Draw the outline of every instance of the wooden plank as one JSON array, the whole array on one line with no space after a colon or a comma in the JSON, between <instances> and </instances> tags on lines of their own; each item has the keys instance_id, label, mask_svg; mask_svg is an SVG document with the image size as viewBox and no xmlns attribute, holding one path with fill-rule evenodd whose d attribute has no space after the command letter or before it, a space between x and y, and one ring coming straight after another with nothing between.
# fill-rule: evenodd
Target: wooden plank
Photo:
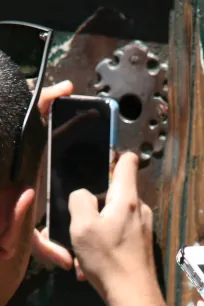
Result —
<instances>
[{"instance_id":1,"label":"wooden plank","mask_svg":"<svg viewBox=\"0 0 204 306\"><path fill-rule=\"evenodd\" d=\"M171 24L173 24L170 37L169 52L169 129L163 174L163 186L160 198L160 213L162 231L160 235L162 249L164 257L165 274L167 289L167 299L168 305L176 306L195 305L198 295L195 290L176 264L175 259L178 250L183 244L192 245L201 240L203 236L203 225L204 217L203 213L204 201L204 195L202 191L204 176L204 144L203 133L204 123L203 115L204 113L202 81L203 83L203 74L200 31L200 21L197 12L197 1L176 1Z\"/></svg>"},{"instance_id":2,"label":"wooden plank","mask_svg":"<svg viewBox=\"0 0 204 306\"><path fill-rule=\"evenodd\" d=\"M191 126L192 130L191 141L189 156L189 177L187 189L188 189L188 212L187 210L188 221L185 228L186 234L185 243L191 245L198 243L203 244L204 224L204 192L203 194L204 172L204 117L203 119L204 111L204 91L203 84L204 80L203 69L203 58L202 43L200 33L200 20L199 16L195 16L194 39L194 44L195 48L192 57L192 94L191 113L192 119ZM198 295L195 289L192 289L190 293L188 281L183 276L183 294L182 305L192 302L196 302Z\"/></svg>"}]
</instances>

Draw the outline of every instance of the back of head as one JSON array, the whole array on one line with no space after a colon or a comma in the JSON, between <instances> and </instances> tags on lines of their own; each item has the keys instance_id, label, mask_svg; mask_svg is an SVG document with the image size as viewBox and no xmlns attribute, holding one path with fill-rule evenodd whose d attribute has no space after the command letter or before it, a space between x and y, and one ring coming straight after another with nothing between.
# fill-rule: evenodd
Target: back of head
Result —
<instances>
[{"instance_id":1,"label":"back of head","mask_svg":"<svg viewBox=\"0 0 204 306\"><path fill-rule=\"evenodd\" d=\"M9 57L0 51L0 167L1 171L0 182L0 188L6 186L10 181L11 169L13 165L14 156L16 148L19 144L19 137L24 119L32 97L25 79L18 66L13 63ZM39 162L45 140L44 137L45 136L44 129L42 125L37 107L36 107L33 112L31 120L29 124L28 137L26 139L25 151L23 153L23 166L21 175L27 184L31 184L35 181L36 173L36 168Z\"/></svg>"},{"instance_id":2,"label":"back of head","mask_svg":"<svg viewBox=\"0 0 204 306\"><path fill-rule=\"evenodd\" d=\"M35 186L38 169L43 151L46 138L46 133L41 121L40 115L37 106L33 109L31 117L29 119L29 123L26 128L26 134L20 174L18 176L18 183L12 183L10 177L16 151L19 145L19 137L22 127L32 96L29 90L25 79L20 70L5 54L0 51L0 148L0 221L0 244L6 245L10 249L14 248L15 252L12 254L10 259L4 260L0 259L0 305L7 305L7 303L21 282L25 272L30 255L30 250L31 242L35 220L35 202L32 202L30 206L18 203L17 199L25 189Z\"/></svg>"}]
</instances>

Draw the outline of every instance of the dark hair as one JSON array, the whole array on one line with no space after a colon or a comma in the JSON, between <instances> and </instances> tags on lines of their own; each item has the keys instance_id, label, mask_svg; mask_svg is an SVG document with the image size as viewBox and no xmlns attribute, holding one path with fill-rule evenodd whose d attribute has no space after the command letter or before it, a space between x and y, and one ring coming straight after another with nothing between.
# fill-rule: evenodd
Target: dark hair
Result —
<instances>
[{"instance_id":1,"label":"dark hair","mask_svg":"<svg viewBox=\"0 0 204 306\"><path fill-rule=\"evenodd\" d=\"M0 181L0 187L5 186L10 182L10 177L14 159L15 150L19 143L19 136L26 113L32 96L30 92L26 81L18 66L12 62L10 58L1 51L0 52L0 168L1 172ZM33 184L35 180L37 170L45 141L45 132L40 118L40 114L36 106L33 112L28 128L25 149L23 153L21 172L19 176L19 180L24 180L26 184Z\"/></svg>"}]
</instances>

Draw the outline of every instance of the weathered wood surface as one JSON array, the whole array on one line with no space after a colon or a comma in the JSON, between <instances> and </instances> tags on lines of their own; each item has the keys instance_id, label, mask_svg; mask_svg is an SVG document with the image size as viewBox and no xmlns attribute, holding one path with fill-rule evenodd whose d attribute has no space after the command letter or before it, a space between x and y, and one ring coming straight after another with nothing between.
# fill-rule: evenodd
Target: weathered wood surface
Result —
<instances>
[{"instance_id":1,"label":"weathered wood surface","mask_svg":"<svg viewBox=\"0 0 204 306\"><path fill-rule=\"evenodd\" d=\"M165 276L167 289L167 299L168 305L184 306L185 305L195 305L198 298L198 294L176 264L175 259L178 250L183 244L192 245L202 242L203 236L204 222L203 181L204 160L203 115L204 108L203 91L203 56L202 43L200 35L200 20L197 8L197 1L187 1L176 1L175 10L172 16L172 24L169 49L169 125L168 141L166 147L165 164L162 175L164 184L161 190L160 201L160 217L162 221L161 232L161 244L164 257Z\"/></svg>"}]
</instances>

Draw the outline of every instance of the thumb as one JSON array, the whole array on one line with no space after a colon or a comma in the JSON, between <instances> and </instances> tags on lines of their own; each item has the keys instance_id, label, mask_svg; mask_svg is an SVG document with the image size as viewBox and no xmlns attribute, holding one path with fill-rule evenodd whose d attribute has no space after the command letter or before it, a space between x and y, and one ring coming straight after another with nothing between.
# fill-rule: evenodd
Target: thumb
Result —
<instances>
[{"instance_id":1,"label":"thumb","mask_svg":"<svg viewBox=\"0 0 204 306\"><path fill-rule=\"evenodd\" d=\"M68 250L53 242L48 239L47 230L48 229L44 229L41 233L36 229L34 229L32 243L32 254L38 262L42 263L48 267L51 265L59 266L63 269L68 270L72 267L73 261L71 256Z\"/></svg>"}]
</instances>

